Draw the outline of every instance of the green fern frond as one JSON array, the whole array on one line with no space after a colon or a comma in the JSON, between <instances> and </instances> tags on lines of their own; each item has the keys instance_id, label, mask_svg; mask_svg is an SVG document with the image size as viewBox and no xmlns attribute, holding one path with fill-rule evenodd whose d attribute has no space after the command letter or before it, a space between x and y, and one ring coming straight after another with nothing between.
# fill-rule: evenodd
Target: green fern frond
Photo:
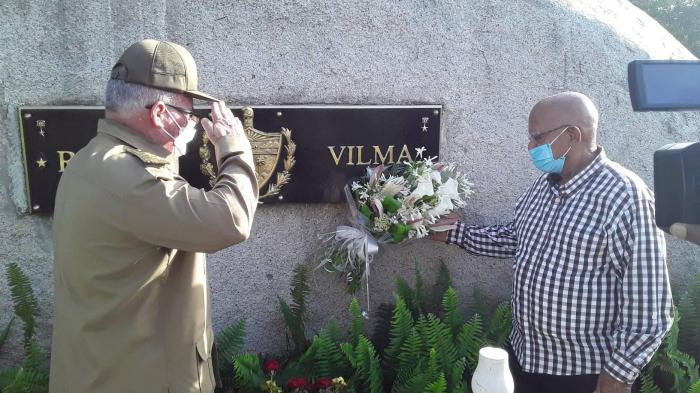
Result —
<instances>
[{"instance_id":1,"label":"green fern frond","mask_svg":"<svg viewBox=\"0 0 700 393\"><path fill-rule=\"evenodd\" d=\"M425 287L425 283L421 272L419 267L418 260L414 258L415 284L415 303L418 313L424 313L428 305L428 294Z\"/></svg>"},{"instance_id":2,"label":"green fern frond","mask_svg":"<svg viewBox=\"0 0 700 393\"><path fill-rule=\"evenodd\" d=\"M457 338L457 352L458 356L466 358L467 368L470 373L473 373L478 362L479 350L484 346L483 331L483 323L480 314L474 314L467 323L464 324Z\"/></svg>"},{"instance_id":3,"label":"green fern frond","mask_svg":"<svg viewBox=\"0 0 700 393\"><path fill-rule=\"evenodd\" d=\"M680 350L688 353L696 359L700 360L700 331L700 273L692 279L691 283L687 288L678 305L678 311L681 317L679 324L679 341L678 345Z\"/></svg>"},{"instance_id":4,"label":"green fern frond","mask_svg":"<svg viewBox=\"0 0 700 393\"><path fill-rule=\"evenodd\" d=\"M452 283L449 271L446 264L441 260L438 272L435 283L433 287L432 295L434 299L442 298L443 294L448 290L448 288L452 287Z\"/></svg>"},{"instance_id":5,"label":"green fern frond","mask_svg":"<svg viewBox=\"0 0 700 393\"><path fill-rule=\"evenodd\" d=\"M303 319L299 319L289 305L280 297L278 297L280 305L280 309L286 326L288 337L288 342L291 337L291 341L294 347L294 353L299 354L305 351L308 347L309 343L305 335L305 324Z\"/></svg>"},{"instance_id":6,"label":"green fern frond","mask_svg":"<svg viewBox=\"0 0 700 393\"><path fill-rule=\"evenodd\" d=\"M12 325L16 317L12 317L0 335L0 350L1 350L5 343L9 334Z\"/></svg>"},{"instance_id":7,"label":"green fern frond","mask_svg":"<svg viewBox=\"0 0 700 393\"><path fill-rule=\"evenodd\" d=\"M266 378L262 371L260 357L247 353L236 356L233 361L234 365L234 378L236 387L246 392L256 392L260 390L260 386L265 382Z\"/></svg>"},{"instance_id":8,"label":"green fern frond","mask_svg":"<svg viewBox=\"0 0 700 393\"><path fill-rule=\"evenodd\" d=\"M418 305L416 302L416 293L410 286L403 278L397 276L395 280L396 296L402 299L404 303L408 308L413 316L415 317L419 316Z\"/></svg>"},{"instance_id":9,"label":"green fern frond","mask_svg":"<svg viewBox=\"0 0 700 393\"><path fill-rule=\"evenodd\" d=\"M49 378L47 374L23 368L17 368L13 369L0 370L0 388L3 393L47 393L48 391Z\"/></svg>"},{"instance_id":10,"label":"green fern frond","mask_svg":"<svg viewBox=\"0 0 700 393\"><path fill-rule=\"evenodd\" d=\"M689 388L688 393L700 393L700 380L698 380Z\"/></svg>"},{"instance_id":11,"label":"green fern frond","mask_svg":"<svg viewBox=\"0 0 700 393\"><path fill-rule=\"evenodd\" d=\"M490 322L487 336L491 344L498 347L504 347L512 328L512 312L509 302L503 302L498 305Z\"/></svg>"},{"instance_id":12,"label":"green fern frond","mask_svg":"<svg viewBox=\"0 0 700 393\"><path fill-rule=\"evenodd\" d=\"M462 391L464 388L464 377L465 371L467 366L465 358L461 358L457 360L449 371L448 378L448 390L452 392L458 391Z\"/></svg>"},{"instance_id":13,"label":"green fern frond","mask_svg":"<svg viewBox=\"0 0 700 393\"><path fill-rule=\"evenodd\" d=\"M32 339L28 344L25 349L25 358L23 364L23 369L29 372L34 373L39 375L48 373L47 358L42 352L40 348L35 339Z\"/></svg>"},{"instance_id":14,"label":"green fern frond","mask_svg":"<svg viewBox=\"0 0 700 393\"><path fill-rule=\"evenodd\" d=\"M418 363L423 352L423 347L420 336L418 334L415 328L412 328L410 334L404 342L398 355L398 371L397 375L403 371L413 369Z\"/></svg>"},{"instance_id":15,"label":"green fern frond","mask_svg":"<svg viewBox=\"0 0 700 393\"><path fill-rule=\"evenodd\" d=\"M425 349L431 351L435 351L440 369L445 370L449 370L460 357L457 354L457 348L455 347L450 329L445 323L432 314L420 318L416 325L416 329L423 343Z\"/></svg>"},{"instance_id":16,"label":"green fern frond","mask_svg":"<svg viewBox=\"0 0 700 393\"><path fill-rule=\"evenodd\" d=\"M459 310L459 302L456 291L451 287L446 290L442 299L443 312L445 320L451 331L454 338L459 334L463 321L463 318Z\"/></svg>"},{"instance_id":17,"label":"green fern frond","mask_svg":"<svg viewBox=\"0 0 700 393\"><path fill-rule=\"evenodd\" d=\"M427 354L428 356L421 359L413 369L408 372L402 372L396 379L391 390L392 393L415 393L424 392L428 386L438 380L441 374L438 362L438 356L435 349L431 349Z\"/></svg>"},{"instance_id":18,"label":"green fern frond","mask_svg":"<svg viewBox=\"0 0 700 393\"><path fill-rule=\"evenodd\" d=\"M352 317L351 332L351 343L356 346L361 334L362 336L364 329L364 319L358 300L354 297L352 301L351 301L349 310Z\"/></svg>"},{"instance_id":19,"label":"green fern frond","mask_svg":"<svg viewBox=\"0 0 700 393\"><path fill-rule=\"evenodd\" d=\"M678 312L680 315L678 345L680 349L689 353L695 357L700 359L700 349L698 343L700 343L700 300L696 301L692 296L688 295L681 299L678 306Z\"/></svg>"},{"instance_id":20,"label":"green fern frond","mask_svg":"<svg viewBox=\"0 0 700 393\"><path fill-rule=\"evenodd\" d=\"M338 324L335 320L336 319L332 319L328 322L328 326L325 330L332 341L338 346L345 338L344 333Z\"/></svg>"},{"instance_id":21,"label":"green fern frond","mask_svg":"<svg viewBox=\"0 0 700 393\"><path fill-rule=\"evenodd\" d=\"M29 343L34 333L36 324L35 319L39 314L39 309L38 302L35 296L29 279L16 263L8 263L6 273L14 305L15 314L24 322L24 341L25 347Z\"/></svg>"},{"instance_id":22,"label":"green fern frond","mask_svg":"<svg viewBox=\"0 0 700 393\"><path fill-rule=\"evenodd\" d=\"M380 361L375 349L370 341L366 337L360 336L355 352L354 357L356 361L354 366L357 374L364 388L360 389L370 393L384 393L383 380Z\"/></svg>"},{"instance_id":23,"label":"green fern frond","mask_svg":"<svg viewBox=\"0 0 700 393\"><path fill-rule=\"evenodd\" d=\"M663 393L659 387L655 385L652 377L650 373L644 372L640 375L641 386L640 393Z\"/></svg>"},{"instance_id":24,"label":"green fern frond","mask_svg":"<svg viewBox=\"0 0 700 393\"><path fill-rule=\"evenodd\" d=\"M355 352L354 347L356 347L349 343L342 343L340 346L341 351L343 352L353 368L357 368L358 366L358 360L355 356Z\"/></svg>"},{"instance_id":25,"label":"green fern frond","mask_svg":"<svg viewBox=\"0 0 700 393\"><path fill-rule=\"evenodd\" d=\"M3 393L47 393L49 390L49 376L45 374L27 370L23 368L3 370L0 373L0 385Z\"/></svg>"},{"instance_id":26,"label":"green fern frond","mask_svg":"<svg viewBox=\"0 0 700 393\"><path fill-rule=\"evenodd\" d=\"M404 375L400 375L397 379L391 390L392 393L414 393L423 392L430 382L423 362L415 368L415 369Z\"/></svg>"},{"instance_id":27,"label":"green fern frond","mask_svg":"<svg viewBox=\"0 0 700 393\"><path fill-rule=\"evenodd\" d=\"M339 348L330 337L327 331L319 335L314 337L313 342L304 354L299 358L299 363L306 366L307 374L315 378L322 377L331 378L338 375L341 375L345 368L345 360Z\"/></svg>"},{"instance_id":28,"label":"green fern frond","mask_svg":"<svg viewBox=\"0 0 700 393\"><path fill-rule=\"evenodd\" d=\"M393 373L399 364L398 356L404 343L411 333L413 326L413 318L404 301L401 297L396 296L396 304L390 330L390 341L388 346L385 351L384 356L386 362L389 367L389 377L393 379Z\"/></svg>"},{"instance_id":29,"label":"green fern frond","mask_svg":"<svg viewBox=\"0 0 700 393\"><path fill-rule=\"evenodd\" d=\"M290 294L293 302L290 307L296 318L301 321L306 321L306 299L310 292L309 277L309 271L307 266L300 264L293 269L293 274Z\"/></svg>"},{"instance_id":30,"label":"green fern frond","mask_svg":"<svg viewBox=\"0 0 700 393\"><path fill-rule=\"evenodd\" d=\"M447 383L444 374L441 373L436 381L428 385L424 392L427 393L446 393L447 391Z\"/></svg>"},{"instance_id":31,"label":"green fern frond","mask_svg":"<svg viewBox=\"0 0 700 393\"><path fill-rule=\"evenodd\" d=\"M218 333L216 334L215 339L216 347L219 354L220 362L220 367L222 371L229 370L233 363L234 358L243 348L245 340L245 320L239 320L239 321L226 327Z\"/></svg>"},{"instance_id":32,"label":"green fern frond","mask_svg":"<svg viewBox=\"0 0 700 393\"><path fill-rule=\"evenodd\" d=\"M381 303L376 309L374 313L374 324L372 334L372 340L378 352L383 354L389 344L390 338L391 323L393 315L394 305L387 303Z\"/></svg>"}]
</instances>

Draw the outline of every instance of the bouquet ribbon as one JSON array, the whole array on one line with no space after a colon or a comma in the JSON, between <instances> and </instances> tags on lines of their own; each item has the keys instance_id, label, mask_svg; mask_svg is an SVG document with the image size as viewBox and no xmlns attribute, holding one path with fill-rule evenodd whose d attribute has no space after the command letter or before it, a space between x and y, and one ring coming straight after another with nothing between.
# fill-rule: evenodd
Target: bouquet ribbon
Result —
<instances>
[{"instance_id":1,"label":"bouquet ribbon","mask_svg":"<svg viewBox=\"0 0 700 393\"><path fill-rule=\"evenodd\" d=\"M370 264L373 258L379 251L379 245L376 239L366 231L356 227L343 225L337 227L334 235L336 240L344 247L348 250L348 254L347 263L354 268L357 262L364 262L365 266L364 276L366 287L366 293L367 309L369 310L370 306L369 285L369 271Z\"/></svg>"}]
</instances>

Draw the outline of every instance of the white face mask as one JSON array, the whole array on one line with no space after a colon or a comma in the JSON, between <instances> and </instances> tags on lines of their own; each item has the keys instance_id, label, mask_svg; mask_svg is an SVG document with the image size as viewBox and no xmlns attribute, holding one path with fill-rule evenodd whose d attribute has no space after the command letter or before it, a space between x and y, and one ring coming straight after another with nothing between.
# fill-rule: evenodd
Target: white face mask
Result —
<instances>
[{"instance_id":1,"label":"white face mask","mask_svg":"<svg viewBox=\"0 0 700 393\"><path fill-rule=\"evenodd\" d=\"M180 131L177 137L173 137L170 133L163 128L160 129L174 141L174 152L178 157L182 156L186 154L186 148L188 143L195 137L196 131L196 125L197 123L193 120L188 120L186 127L181 127L167 108L164 108L173 121L178 127Z\"/></svg>"}]
</instances>

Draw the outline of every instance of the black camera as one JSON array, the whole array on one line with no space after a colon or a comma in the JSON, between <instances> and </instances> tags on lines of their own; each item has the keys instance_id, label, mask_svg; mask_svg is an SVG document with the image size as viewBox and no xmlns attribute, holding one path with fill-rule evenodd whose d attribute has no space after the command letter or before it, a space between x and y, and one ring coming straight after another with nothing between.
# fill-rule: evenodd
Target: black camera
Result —
<instances>
[{"instance_id":1,"label":"black camera","mask_svg":"<svg viewBox=\"0 0 700 393\"><path fill-rule=\"evenodd\" d=\"M688 143L674 143L662 147L654 153L654 174L656 209L656 224L667 232L671 224L678 222L690 224L700 224L700 142L690 142ZM659 111L700 110L700 61L678 61L638 60L628 64L628 82L633 111Z\"/></svg>"}]
</instances>

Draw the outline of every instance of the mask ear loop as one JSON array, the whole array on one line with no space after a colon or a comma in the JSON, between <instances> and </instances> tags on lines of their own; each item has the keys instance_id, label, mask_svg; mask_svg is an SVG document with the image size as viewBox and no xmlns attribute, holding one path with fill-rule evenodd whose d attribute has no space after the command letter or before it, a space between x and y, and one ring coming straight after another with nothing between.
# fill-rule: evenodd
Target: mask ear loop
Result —
<instances>
[{"instance_id":1,"label":"mask ear loop","mask_svg":"<svg viewBox=\"0 0 700 393\"><path fill-rule=\"evenodd\" d=\"M579 127L577 126L569 126L564 129L549 145L551 151L551 145L562 135L571 127L575 127L578 130L582 140L582 133ZM561 156L557 159L565 158L567 154L572 150L573 145L570 145L569 149Z\"/></svg>"},{"instance_id":2,"label":"mask ear loop","mask_svg":"<svg viewBox=\"0 0 700 393\"><path fill-rule=\"evenodd\" d=\"M164 107L164 108L166 112L167 112L171 119L178 127L181 130L187 126L189 122L189 120L186 124L185 127L179 125L179 124L175 119L171 112L169 110L167 106Z\"/></svg>"}]
</instances>

